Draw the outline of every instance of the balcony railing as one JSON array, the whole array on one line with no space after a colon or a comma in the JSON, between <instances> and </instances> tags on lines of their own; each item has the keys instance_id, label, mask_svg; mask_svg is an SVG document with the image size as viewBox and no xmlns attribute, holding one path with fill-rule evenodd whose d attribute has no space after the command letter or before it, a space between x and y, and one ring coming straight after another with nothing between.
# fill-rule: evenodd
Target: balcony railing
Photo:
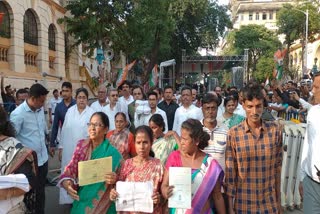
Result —
<instances>
[{"instance_id":1,"label":"balcony railing","mask_svg":"<svg viewBox=\"0 0 320 214\"><path fill-rule=\"evenodd\" d=\"M5 47L0 47L0 61L3 62L8 62L8 54L9 48Z\"/></svg>"}]
</instances>

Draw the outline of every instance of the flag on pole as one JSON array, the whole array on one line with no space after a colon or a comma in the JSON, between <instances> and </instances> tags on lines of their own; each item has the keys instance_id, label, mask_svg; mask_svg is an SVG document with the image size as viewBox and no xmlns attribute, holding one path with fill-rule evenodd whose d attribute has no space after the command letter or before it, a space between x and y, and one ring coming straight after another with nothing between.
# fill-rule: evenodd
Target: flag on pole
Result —
<instances>
[{"instance_id":1,"label":"flag on pole","mask_svg":"<svg viewBox=\"0 0 320 214\"><path fill-rule=\"evenodd\" d=\"M156 64L153 68L150 74L149 81L149 85L150 87L157 86L158 82L158 65Z\"/></svg>"},{"instance_id":2,"label":"flag on pole","mask_svg":"<svg viewBox=\"0 0 320 214\"><path fill-rule=\"evenodd\" d=\"M265 82L265 85L268 85L270 83L269 80L269 75L268 75Z\"/></svg>"},{"instance_id":3,"label":"flag on pole","mask_svg":"<svg viewBox=\"0 0 320 214\"><path fill-rule=\"evenodd\" d=\"M121 69L118 70L118 77L116 83L117 86L120 86L127 78L127 77L129 70L131 70L134 65L136 61L135 59L133 62L125 66L125 68Z\"/></svg>"}]
</instances>

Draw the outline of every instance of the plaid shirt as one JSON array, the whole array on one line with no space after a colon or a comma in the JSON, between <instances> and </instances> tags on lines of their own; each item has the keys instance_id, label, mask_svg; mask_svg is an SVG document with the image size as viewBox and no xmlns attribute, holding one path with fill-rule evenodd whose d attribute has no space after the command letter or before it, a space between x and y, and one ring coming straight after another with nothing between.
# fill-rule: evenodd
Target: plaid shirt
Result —
<instances>
[{"instance_id":1,"label":"plaid shirt","mask_svg":"<svg viewBox=\"0 0 320 214\"><path fill-rule=\"evenodd\" d=\"M252 213L278 213L278 205L280 205L280 183L282 159L282 138L281 131L278 125L273 122L269 122L263 121L260 130L260 136L258 137L251 132L246 120L229 130L227 139L226 158L226 194L234 198L234 208L237 214L243 213L247 214Z\"/></svg>"}]
</instances>

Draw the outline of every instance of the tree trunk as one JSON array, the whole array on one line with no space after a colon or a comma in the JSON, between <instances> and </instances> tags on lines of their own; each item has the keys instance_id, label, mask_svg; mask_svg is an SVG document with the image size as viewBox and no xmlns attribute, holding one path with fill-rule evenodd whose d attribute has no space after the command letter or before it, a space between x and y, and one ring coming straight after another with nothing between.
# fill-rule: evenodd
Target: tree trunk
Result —
<instances>
[{"instance_id":1,"label":"tree trunk","mask_svg":"<svg viewBox=\"0 0 320 214\"><path fill-rule=\"evenodd\" d=\"M159 51L160 45L160 30L157 28L154 38L155 38L153 47L151 51L150 58L150 62L146 64L145 65L145 66L142 79L142 85L146 85L145 84L149 79L149 74L151 73L154 66L157 63Z\"/></svg>"}]
</instances>

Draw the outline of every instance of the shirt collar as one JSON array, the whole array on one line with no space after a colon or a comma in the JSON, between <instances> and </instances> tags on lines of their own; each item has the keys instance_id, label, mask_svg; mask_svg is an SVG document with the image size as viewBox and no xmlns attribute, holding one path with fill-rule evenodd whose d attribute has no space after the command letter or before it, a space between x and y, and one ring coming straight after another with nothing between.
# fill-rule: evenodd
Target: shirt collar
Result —
<instances>
[{"instance_id":1,"label":"shirt collar","mask_svg":"<svg viewBox=\"0 0 320 214\"><path fill-rule=\"evenodd\" d=\"M27 103L27 100L26 100L20 105L22 105L26 112L37 112L41 111L42 107L40 109L36 109L36 111L33 111L29 106Z\"/></svg>"},{"instance_id":2,"label":"shirt collar","mask_svg":"<svg viewBox=\"0 0 320 214\"><path fill-rule=\"evenodd\" d=\"M248 124L247 119L245 119L244 124L245 131L246 133L251 132L251 130ZM266 125L264 121L262 120L261 121L261 125L260 130L262 133L265 129L266 131Z\"/></svg>"}]
</instances>

